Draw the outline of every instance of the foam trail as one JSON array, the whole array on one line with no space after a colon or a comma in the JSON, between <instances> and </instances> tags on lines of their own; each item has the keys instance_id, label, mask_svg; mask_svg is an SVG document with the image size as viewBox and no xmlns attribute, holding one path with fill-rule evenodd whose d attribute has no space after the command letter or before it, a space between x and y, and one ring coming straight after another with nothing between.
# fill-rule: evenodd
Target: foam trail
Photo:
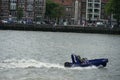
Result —
<instances>
[{"instance_id":1,"label":"foam trail","mask_svg":"<svg viewBox=\"0 0 120 80\"><path fill-rule=\"evenodd\" d=\"M7 68L42 68L40 67L49 68L56 68L63 69L67 70L65 69L69 70L67 69L72 70L77 70L90 69L94 69L97 67L91 66L93 67L88 67L84 68L80 67L70 68L65 68L63 65L57 64L46 63L42 62L32 59L27 60L25 59L18 60L14 59L6 59L8 60L1 61L0 64L0 69Z\"/></svg>"},{"instance_id":2,"label":"foam trail","mask_svg":"<svg viewBox=\"0 0 120 80\"><path fill-rule=\"evenodd\" d=\"M46 63L34 60L34 59L27 60L23 59L19 60L13 59L6 59L8 60L1 61L0 64L0 68L27 68L32 67L39 68L43 67L50 68L54 67L59 68L63 68L65 67L58 64L54 64Z\"/></svg>"}]
</instances>

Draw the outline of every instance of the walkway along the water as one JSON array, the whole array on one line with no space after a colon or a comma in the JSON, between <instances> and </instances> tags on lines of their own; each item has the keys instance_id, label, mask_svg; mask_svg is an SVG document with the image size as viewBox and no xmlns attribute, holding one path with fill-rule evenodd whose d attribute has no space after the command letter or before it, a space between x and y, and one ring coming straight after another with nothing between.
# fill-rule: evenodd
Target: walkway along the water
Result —
<instances>
[{"instance_id":1,"label":"walkway along the water","mask_svg":"<svg viewBox=\"0 0 120 80\"><path fill-rule=\"evenodd\" d=\"M120 34L120 26L119 28L117 27L113 28L107 27L90 27L86 26L86 27L81 26L71 25L64 26L62 25L56 26L48 24L0 24L0 29L3 30L19 30L34 31L46 31L61 32L75 32L79 33L77 32L84 33L96 33L111 34Z\"/></svg>"}]
</instances>

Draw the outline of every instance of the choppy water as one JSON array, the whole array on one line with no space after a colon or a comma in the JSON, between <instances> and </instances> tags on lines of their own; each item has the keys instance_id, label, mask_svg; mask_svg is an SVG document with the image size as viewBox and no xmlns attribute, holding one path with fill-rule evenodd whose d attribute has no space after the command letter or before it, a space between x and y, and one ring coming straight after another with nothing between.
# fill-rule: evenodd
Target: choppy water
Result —
<instances>
[{"instance_id":1,"label":"choppy water","mask_svg":"<svg viewBox=\"0 0 120 80\"><path fill-rule=\"evenodd\" d=\"M94 34L74 33L69 33L49 32L43 32L23 31L2 31L1 29L0 34L0 80L119 80L120 78L120 51L119 52L120 46L120 35L116 35L98 34ZM87 57L88 59L101 58L108 58L109 62L106 68L100 68L100 69L93 66L92 67L80 68L82 67L76 68L65 68L63 65L65 61L70 61L70 54L73 53L78 54L83 57Z\"/></svg>"}]
</instances>

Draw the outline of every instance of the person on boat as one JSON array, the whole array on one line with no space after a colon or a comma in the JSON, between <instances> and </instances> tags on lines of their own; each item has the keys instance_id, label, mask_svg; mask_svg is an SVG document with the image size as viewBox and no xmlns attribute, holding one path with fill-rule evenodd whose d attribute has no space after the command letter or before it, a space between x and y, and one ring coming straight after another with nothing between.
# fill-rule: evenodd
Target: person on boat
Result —
<instances>
[{"instance_id":1,"label":"person on boat","mask_svg":"<svg viewBox=\"0 0 120 80\"><path fill-rule=\"evenodd\" d=\"M76 57L76 64L81 64L82 63L81 58L78 54Z\"/></svg>"},{"instance_id":2,"label":"person on boat","mask_svg":"<svg viewBox=\"0 0 120 80\"><path fill-rule=\"evenodd\" d=\"M72 54L71 55L72 62L73 64L76 63L75 58L76 55Z\"/></svg>"},{"instance_id":3,"label":"person on boat","mask_svg":"<svg viewBox=\"0 0 120 80\"><path fill-rule=\"evenodd\" d=\"M71 55L72 63L75 64L81 64L82 62L81 61L81 57L78 55L71 54L73 55Z\"/></svg>"},{"instance_id":4,"label":"person on boat","mask_svg":"<svg viewBox=\"0 0 120 80\"><path fill-rule=\"evenodd\" d=\"M81 60L82 64L89 64L89 62L87 58L82 58Z\"/></svg>"}]
</instances>

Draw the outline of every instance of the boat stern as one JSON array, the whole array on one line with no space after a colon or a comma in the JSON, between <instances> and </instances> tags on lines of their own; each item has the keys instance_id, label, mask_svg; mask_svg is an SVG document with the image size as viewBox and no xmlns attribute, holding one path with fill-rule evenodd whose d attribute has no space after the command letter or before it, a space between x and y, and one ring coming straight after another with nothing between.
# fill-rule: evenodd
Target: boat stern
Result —
<instances>
[{"instance_id":1,"label":"boat stern","mask_svg":"<svg viewBox=\"0 0 120 80\"><path fill-rule=\"evenodd\" d=\"M107 58L100 60L102 61L101 65L102 63L103 67L107 67L106 66L108 62L108 59Z\"/></svg>"}]
</instances>

